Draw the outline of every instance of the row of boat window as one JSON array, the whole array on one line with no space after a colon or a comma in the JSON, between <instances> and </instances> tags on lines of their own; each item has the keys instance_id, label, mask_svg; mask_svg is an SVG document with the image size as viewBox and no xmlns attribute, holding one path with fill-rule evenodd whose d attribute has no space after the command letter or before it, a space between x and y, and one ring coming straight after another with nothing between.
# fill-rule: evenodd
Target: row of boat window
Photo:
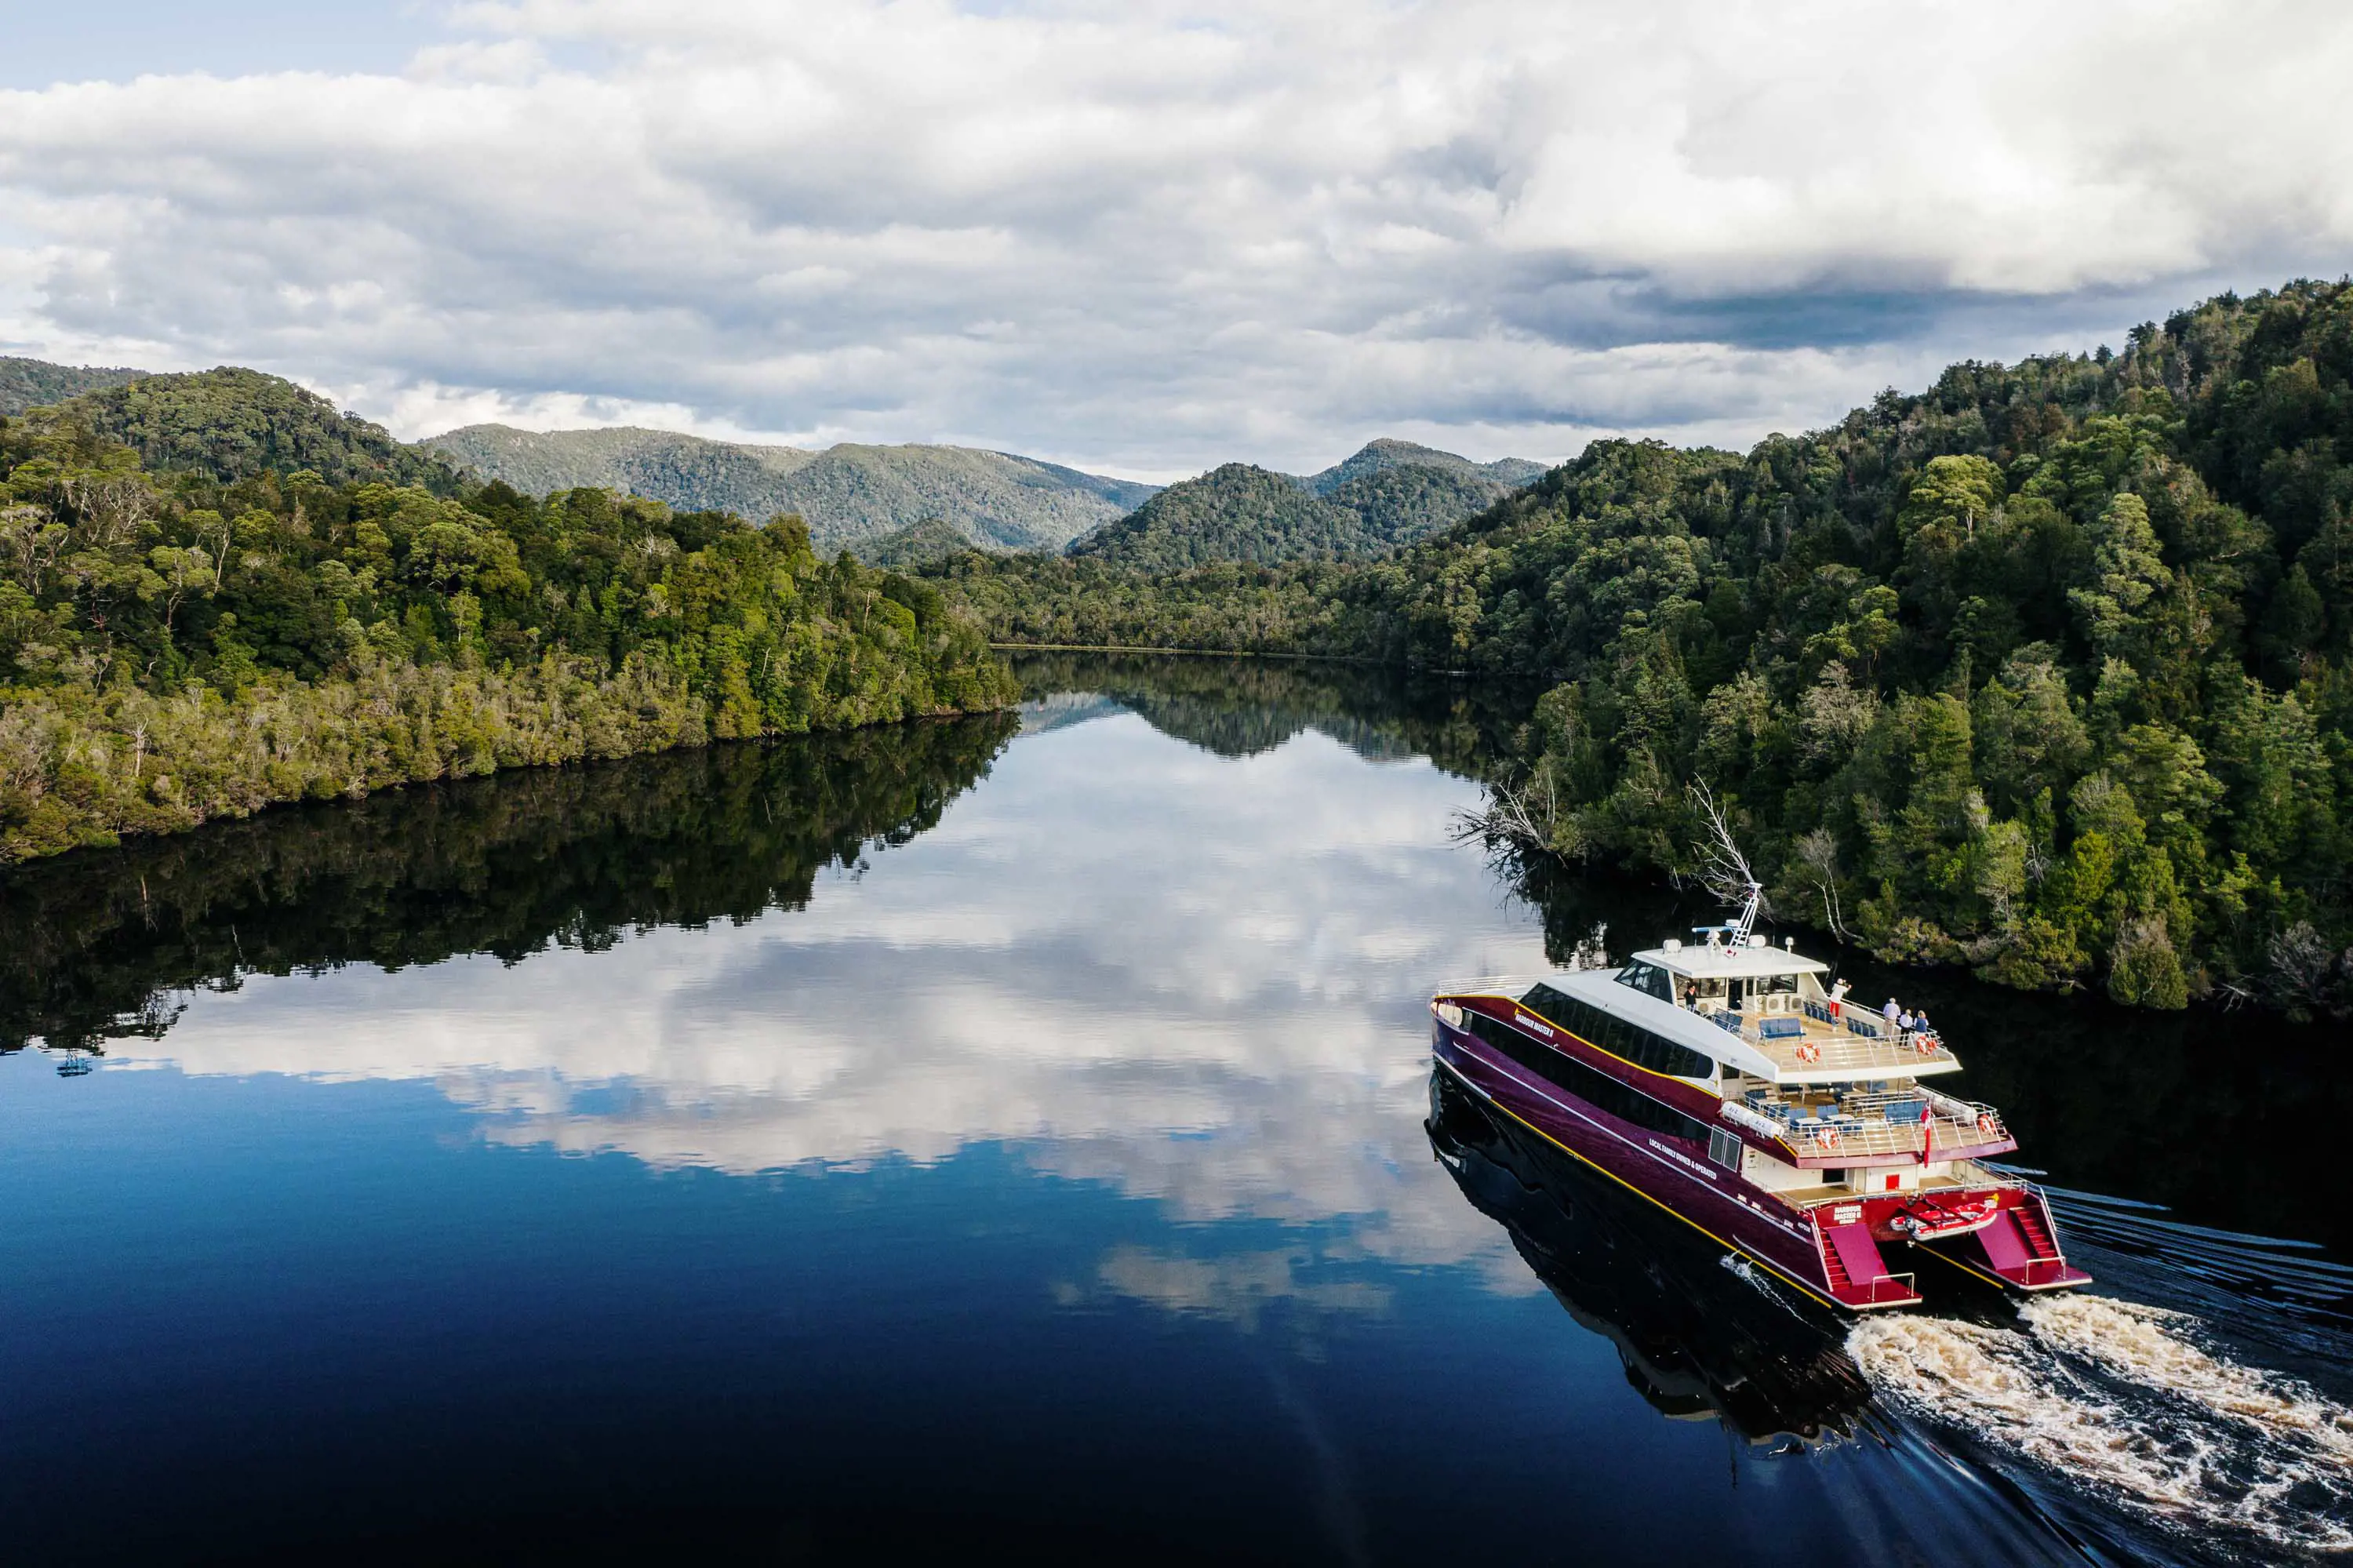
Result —
<instances>
[{"instance_id":1,"label":"row of boat window","mask_svg":"<svg viewBox=\"0 0 2353 1568\"><path fill-rule=\"evenodd\" d=\"M1567 995L1541 982L1526 993L1522 1007L1573 1032L1592 1044L1651 1071L1686 1078L1708 1079L1715 1073L1715 1061L1704 1054Z\"/></svg>"},{"instance_id":2,"label":"row of boat window","mask_svg":"<svg viewBox=\"0 0 2353 1568\"><path fill-rule=\"evenodd\" d=\"M1616 978L1619 983L1671 1002L1676 1001L1671 976L1662 968L1637 959L1620 971Z\"/></svg>"},{"instance_id":3,"label":"row of boat window","mask_svg":"<svg viewBox=\"0 0 2353 1568\"><path fill-rule=\"evenodd\" d=\"M1515 1062L1579 1098L1617 1118L1656 1133L1693 1140L1706 1139L1711 1127L1634 1089L1616 1078L1544 1044L1516 1028L1474 1012L1466 1020L1470 1032Z\"/></svg>"}]
</instances>

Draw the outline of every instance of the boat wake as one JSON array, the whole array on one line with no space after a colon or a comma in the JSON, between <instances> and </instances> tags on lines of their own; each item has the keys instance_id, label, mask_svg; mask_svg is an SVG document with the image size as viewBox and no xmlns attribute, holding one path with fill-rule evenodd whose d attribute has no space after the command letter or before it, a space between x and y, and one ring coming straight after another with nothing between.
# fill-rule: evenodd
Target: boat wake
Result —
<instances>
[{"instance_id":1,"label":"boat wake","mask_svg":"<svg viewBox=\"0 0 2353 1568\"><path fill-rule=\"evenodd\" d=\"M1922 1315L1866 1319L1850 1334L1849 1351L1878 1393L1898 1409L2018 1455L2077 1484L2110 1493L2164 1525L2255 1541L2269 1548L2316 1553L2353 1550L2353 1412L2285 1374L2244 1366L2204 1344L2196 1318L2166 1308L2094 1297L2068 1295L2028 1303L2015 1330Z\"/></svg>"}]
</instances>

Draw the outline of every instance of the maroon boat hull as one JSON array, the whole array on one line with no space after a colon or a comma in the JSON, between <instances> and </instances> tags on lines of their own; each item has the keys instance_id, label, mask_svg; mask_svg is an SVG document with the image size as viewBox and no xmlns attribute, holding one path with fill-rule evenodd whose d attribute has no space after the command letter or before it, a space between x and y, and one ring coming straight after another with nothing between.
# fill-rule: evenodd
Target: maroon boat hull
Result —
<instances>
[{"instance_id":1,"label":"maroon boat hull","mask_svg":"<svg viewBox=\"0 0 2353 1568\"><path fill-rule=\"evenodd\" d=\"M1819 1301L1850 1312L1905 1306L1922 1299L1910 1275L1892 1269L1882 1245L1892 1245L1886 1224L1901 1201L1863 1198L1808 1213L1710 1159L1707 1139L1682 1138L1638 1125L1546 1078L1466 1030L1434 1019L1434 1055L1467 1088L1535 1133ZM2029 1189L2003 1187L1992 1198L1992 1218L1979 1229L1923 1245L1944 1260L1999 1287L2032 1291L2082 1283L2089 1277L2067 1266L2057 1253L2055 1232L2040 1195ZM1573 1049L1583 1042L1557 1035L1549 1048L1598 1071L1609 1072L1605 1054ZM1678 1083L1669 1090L1692 1111L1701 1108L1695 1092ZM1517 1014L1505 1004L1494 1010L1497 1022ZM1479 1011L1481 1002L1463 997L1457 1005Z\"/></svg>"}]
</instances>

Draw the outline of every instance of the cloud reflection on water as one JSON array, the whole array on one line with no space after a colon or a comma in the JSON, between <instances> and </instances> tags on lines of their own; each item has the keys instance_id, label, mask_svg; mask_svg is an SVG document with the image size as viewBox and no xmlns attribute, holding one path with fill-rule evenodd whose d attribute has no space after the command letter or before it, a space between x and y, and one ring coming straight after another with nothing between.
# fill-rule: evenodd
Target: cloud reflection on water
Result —
<instances>
[{"instance_id":1,"label":"cloud reflection on water","mask_svg":"<svg viewBox=\"0 0 2353 1568\"><path fill-rule=\"evenodd\" d=\"M479 1112L487 1140L737 1172L944 1160L974 1143L1011 1144L1036 1171L1156 1202L1183 1223L1252 1219L1317 1229L1314 1255L1325 1263L1478 1263L1501 1286L1535 1288L1494 1228L1468 1209L1432 1166L1420 1131L1428 1064L1421 998L1439 977L1540 965L1536 922L1444 834L1448 814L1475 789L1423 762L1376 766L1312 731L1268 753L1230 760L1177 743L1124 713L1027 735L933 832L820 883L808 908L705 929L644 930L609 951L545 950L510 967L480 955L389 974L363 966L203 997L153 1052L196 1074L291 1073L323 1079L430 1079L450 1101ZM1245 1320L1269 1293L1330 1307L1377 1307L1379 1291L1299 1276L1300 1255L1275 1251L1280 1269L1135 1251L1107 1258L1100 1283L1113 1291Z\"/></svg>"}]
</instances>

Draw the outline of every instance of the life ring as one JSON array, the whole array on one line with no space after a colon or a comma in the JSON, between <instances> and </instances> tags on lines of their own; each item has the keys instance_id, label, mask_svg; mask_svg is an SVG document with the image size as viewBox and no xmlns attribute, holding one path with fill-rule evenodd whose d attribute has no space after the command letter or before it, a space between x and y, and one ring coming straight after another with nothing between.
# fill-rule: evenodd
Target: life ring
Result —
<instances>
[{"instance_id":1,"label":"life ring","mask_svg":"<svg viewBox=\"0 0 2353 1568\"><path fill-rule=\"evenodd\" d=\"M1835 1151L1841 1148L1841 1135L1836 1128L1825 1127L1819 1129L1815 1135L1817 1143L1825 1150Z\"/></svg>"},{"instance_id":2,"label":"life ring","mask_svg":"<svg viewBox=\"0 0 2353 1568\"><path fill-rule=\"evenodd\" d=\"M1981 1111L1977 1115L1976 1123L1978 1131L1989 1136L1997 1136L1999 1131L1999 1123L1991 1111Z\"/></svg>"},{"instance_id":3,"label":"life ring","mask_svg":"<svg viewBox=\"0 0 2353 1568\"><path fill-rule=\"evenodd\" d=\"M1820 1061L1821 1054L1820 1046L1810 1041L1801 1041L1795 1048L1794 1054L1800 1063L1814 1064Z\"/></svg>"}]
</instances>

